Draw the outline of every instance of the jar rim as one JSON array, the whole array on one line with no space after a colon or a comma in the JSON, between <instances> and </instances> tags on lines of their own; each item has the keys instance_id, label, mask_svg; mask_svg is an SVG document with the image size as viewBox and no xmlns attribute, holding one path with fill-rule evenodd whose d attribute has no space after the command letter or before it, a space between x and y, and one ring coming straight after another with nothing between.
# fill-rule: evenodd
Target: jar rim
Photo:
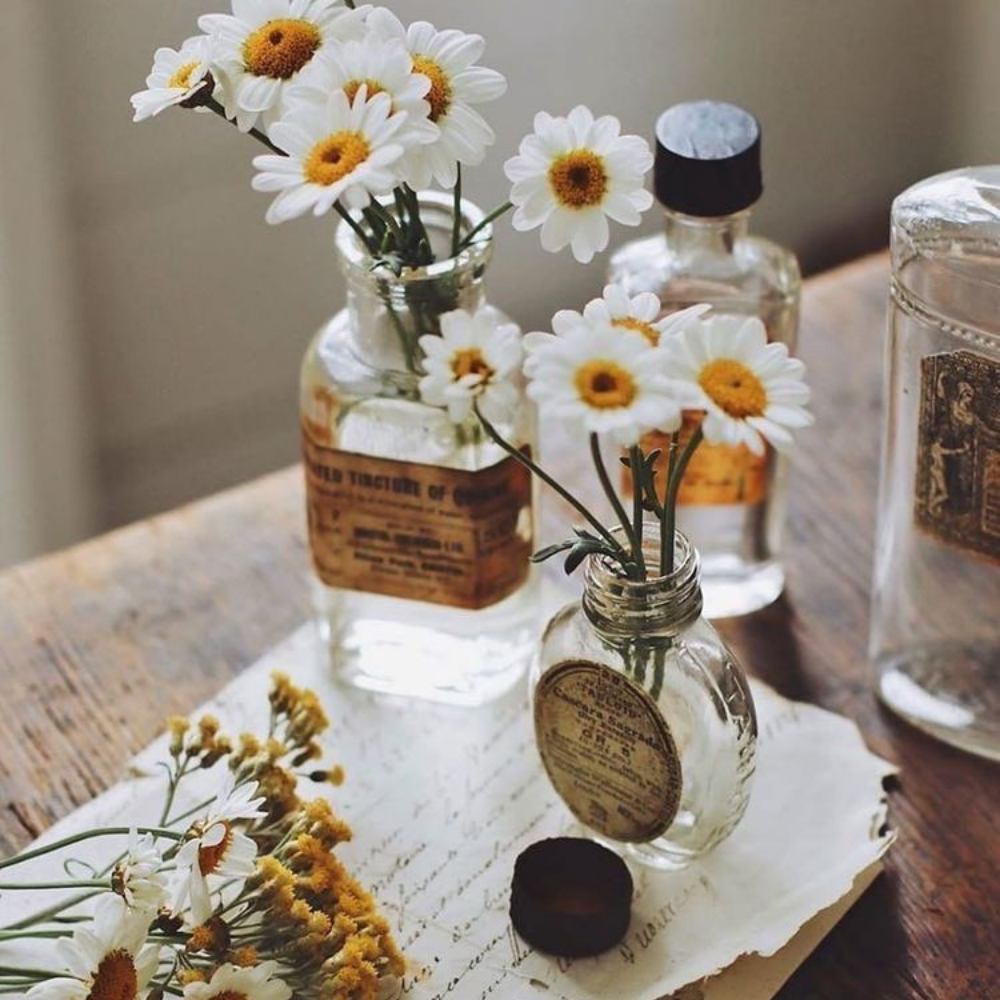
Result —
<instances>
[{"instance_id":1,"label":"jar rim","mask_svg":"<svg viewBox=\"0 0 1000 1000\"><path fill-rule=\"evenodd\" d=\"M401 275L390 274L390 280L401 285L427 281L436 281L486 264L492 254L494 235L492 223L486 223L479 231L475 242L455 256L444 258L424 267L402 269ZM335 244L345 270L367 278L375 274L382 280L386 280L385 273L371 271L372 257L347 221L342 221L336 231ZM454 216L454 201L451 195L435 191L421 191L416 194L422 210L427 208L451 220ZM461 199L462 230L467 233L484 223L487 217L481 208L467 199ZM395 207L392 197L375 199L385 207L394 211ZM425 227L443 229L443 223L425 219ZM352 210L351 214L355 221L361 221L361 210Z\"/></svg>"}]
</instances>

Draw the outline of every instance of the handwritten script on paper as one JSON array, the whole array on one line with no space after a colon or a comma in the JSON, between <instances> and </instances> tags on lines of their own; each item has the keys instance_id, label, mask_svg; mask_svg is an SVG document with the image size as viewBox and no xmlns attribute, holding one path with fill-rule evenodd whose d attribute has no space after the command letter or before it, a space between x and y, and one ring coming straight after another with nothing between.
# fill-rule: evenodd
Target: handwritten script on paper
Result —
<instances>
[{"instance_id":1,"label":"handwritten script on paper","mask_svg":"<svg viewBox=\"0 0 1000 1000\"><path fill-rule=\"evenodd\" d=\"M537 954L512 931L507 914L511 871L518 852L538 839L574 832L574 821L550 787L538 760L523 689L485 709L455 709L374 697L334 685L319 657L310 628L306 626L244 673L207 706L232 730L266 730L268 681L273 670L284 670L318 692L334 722L324 742L348 773L347 784L332 793L336 807L355 830L355 841L344 848L345 860L377 896L413 966L401 989L410 1000L594 1000L608 997L655 1000L728 967L744 954L774 955L811 917L848 894L857 874L870 868L890 845L882 780L894 769L868 751L852 722L814 707L788 702L760 684L753 687L762 731L753 798L744 821L729 840L705 860L678 874L633 868L637 891L630 930L619 948L597 959L565 961ZM67 835L75 829L156 801L161 741L139 755L134 777L60 823L47 837ZM0 899L0 918L16 917L17 900ZM194 802L203 789L190 789Z\"/></svg>"}]
</instances>

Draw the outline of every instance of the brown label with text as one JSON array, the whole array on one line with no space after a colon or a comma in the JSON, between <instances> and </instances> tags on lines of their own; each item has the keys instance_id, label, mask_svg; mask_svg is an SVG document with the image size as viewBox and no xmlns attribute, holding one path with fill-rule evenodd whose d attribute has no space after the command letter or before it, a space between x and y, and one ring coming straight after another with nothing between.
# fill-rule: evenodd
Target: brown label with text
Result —
<instances>
[{"instance_id":1,"label":"brown label with text","mask_svg":"<svg viewBox=\"0 0 1000 1000\"><path fill-rule=\"evenodd\" d=\"M606 666L591 661L566 661L549 670L541 679L535 692L534 711L536 738L545 769L556 790L579 821L603 835L620 842L643 843L656 839L670 827L679 808L682 788L681 764L672 734L651 695L623 675Z\"/></svg>"},{"instance_id":2,"label":"brown label with text","mask_svg":"<svg viewBox=\"0 0 1000 1000\"><path fill-rule=\"evenodd\" d=\"M942 541L994 560L1000 560L1000 364L971 352L962 351L925 357L921 363L921 391L915 509L916 523Z\"/></svg>"},{"instance_id":3,"label":"brown label with text","mask_svg":"<svg viewBox=\"0 0 1000 1000\"><path fill-rule=\"evenodd\" d=\"M320 446L305 431L303 435L310 540L315 571L327 586L472 609L493 605L516 591L527 580L533 543L531 474L512 457L489 468L473 472L367 456Z\"/></svg>"},{"instance_id":4,"label":"brown label with text","mask_svg":"<svg viewBox=\"0 0 1000 1000\"><path fill-rule=\"evenodd\" d=\"M738 504L756 504L765 501L767 493L771 452L769 448L763 455L756 455L745 446L711 445L703 441L692 456L678 493L679 506ZM646 453L659 448L661 452L655 467L658 472L657 480L662 500L667 477L670 436L660 432L652 432L643 436L641 444ZM678 452L682 451L701 422L703 415L700 411L685 411L679 437ZM631 491L631 478L626 469L627 487Z\"/></svg>"}]
</instances>

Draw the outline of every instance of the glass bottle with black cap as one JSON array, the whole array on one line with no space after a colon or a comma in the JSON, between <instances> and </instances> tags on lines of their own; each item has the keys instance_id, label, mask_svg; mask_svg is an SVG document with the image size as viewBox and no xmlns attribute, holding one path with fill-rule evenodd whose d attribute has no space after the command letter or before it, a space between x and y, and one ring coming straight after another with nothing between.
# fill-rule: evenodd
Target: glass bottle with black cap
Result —
<instances>
[{"instance_id":1,"label":"glass bottle with black cap","mask_svg":"<svg viewBox=\"0 0 1000 1000\"><path fill-rule=\"evenodd\" d=\"M711 303L714 316L757 316L764 322L770 340L783 342L794 350L799 317L800 272L793 252L748 232L750 211L762 193L760 126L755 118L743 109L723 102L697 101L673 106L657 122L656 194L665 211L665 228L659 235L630 242L614 253L609 270L610 280L623 284L630 294L656 293L666 315L699 302ZM772 603L783 591L784 577L780 556L785 506L787 470L784 459L770 451L760 458L743 447L702 445L689 468L678 499L678 525L701 553L706 616L714 618L750 613ZM701 415L686 413L682 439L692 433ZM645 448L661 447L665 457L667 441L652 435Z\"/></svg>"}]
</instances>

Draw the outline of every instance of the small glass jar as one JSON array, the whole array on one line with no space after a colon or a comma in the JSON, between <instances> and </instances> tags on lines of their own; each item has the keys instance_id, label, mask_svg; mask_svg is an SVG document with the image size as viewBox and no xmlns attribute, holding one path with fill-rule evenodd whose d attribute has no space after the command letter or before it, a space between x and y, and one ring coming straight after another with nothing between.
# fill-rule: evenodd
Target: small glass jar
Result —
<instances>
[{"instance_id":1,"label":"small glass jar","mask_svg":"<svg viewBox=\"0 0 1000 1000\"><path fill-rule=\"evenodd\" d=\"M579 822L595 837L649 865L677 870L716 846L733 831L747 808L756 758L757 724L752 696L743 670L713 627L703 618L698 554L683 535L677 534L674 572L645 582L627 581L605 557L591 556L586 564L583 599L562 609L549 623L532 670L531 686L536 739L550 781ZM648 565L658 565L659 549L648 546Z\"/></svg>"},{"instance_id":2,"label":"small glass jar","mask_svg":"<svg viewBox=\"0 0 1000 1000\"><path fill-rule=\"evenodd\" d=\"M474 416L463 425L453 425L445 410L421 402L422 336L440 334L440 316L460 308L473 312L486 306L485 278L493 247L490 227L480 230L475 244L455 257L449 257L453 215L450 195L421 194L422 218L439 262L395 275L386 265L373 270L371 258L346 222L337 232L337 251L348 289L347 307L319 331L305 355L301 383L302 427L316 611L320 634L339 678L366 689L468 705L479 704L501 695L524 674L539 634L537 575L529 563L534 541L534 487L529 473L488 439ZM529 450L536 448L535 409L522 392L518 409L496 425L507 440ZM463 232L482 224L483 212L463 201ZM497 322L510 322L495 309Z\"/></svg>"},{"instance_id":3,"label":"small glass jar","mask_svg":"<svg viewBox=\"0 0 1000 1000\"><path fill-rule=\"evenodd\" d=\"M1000 759L1000 523L1000 165L955 171L925 180L898 196L892 210L892 280L887 352L887 413L884 427L878 537L873 592L871 647L881 699L904 718L943 740L985 756Z\"/></svg>"}]
</instances>

